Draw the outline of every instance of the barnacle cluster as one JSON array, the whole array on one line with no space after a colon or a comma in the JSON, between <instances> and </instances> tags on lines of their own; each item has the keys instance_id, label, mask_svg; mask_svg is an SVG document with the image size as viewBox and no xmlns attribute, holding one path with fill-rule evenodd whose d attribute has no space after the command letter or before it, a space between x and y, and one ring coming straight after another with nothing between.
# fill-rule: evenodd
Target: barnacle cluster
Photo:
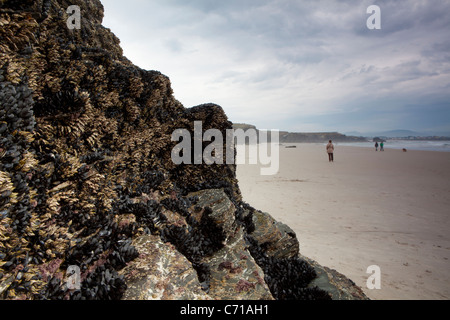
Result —
<instances>
[{"instance_id":1,"label":"barnacle cluster","mask_svg":"<svg viewBox=\"0 0 450 320\"><path fill-rule=\"evenodd\" d=\"M159 72L140 70L124 57L117 38L107 29L102 26L103 8L99 0L1 0L0 8L0 299L121 299L127 286L121 270L140 255L132 241L146 233L170 243L193 264L204 290L208 291L212 267L204 261L225 247L227 238L244 229L250 252L265 273L265 278L275 298L318 298L321 293L305 287L315 274L298 258L268 257L263 245L250 236L254 230L252 208L243 203L237 183L234 165L175 165L171 160L171 151L177 143L170 140L172 132L180 127L194 132L194 121L203 121L203 130L218 129L224 133L233 126L221 108L213 103L187 109L173 97L170 80ZM193 193L206 189L221 189L232 203L235 211L230 223L226 224L215 218L213 210L207 205L198 205L198 197ZM78 5L83 13L80 30L70 30L66 24L68 16L65 9L70 5ZM79 266L81 287L77 290L67 285L69 266ZM256 284L240 278L235 291L244 292L255 288ZM226 262L218 264L220 271L227 270L236 275L243 269ZM258 281L263 281L255 270ZM246 260L250 254L241 254Z\"/></svg>"},{"instance_id":2,"label":"barnacle cluster","mask_svg":"<svg viewBox=\"0 0 450 320\"><path fill-rule=\"evenodd\" d=\"M163 161L159 154L166 143L161 143L163 132L171 129L161 125L156 116L156 104L166 98L168 103L181 108L174 98L168 99L164 96L170 86L167 78L156 72L146 73L137 69L121 56L121 50L114 35L100 25L103 9L99 1L75 1L88 13L79 32L72 32L65 26L67 1L2 1L0 11L0 211L0 297L8 299L119 298L124 289L124 282L117 272L138 254L131 244L131 236L142 231L136 225L147 222L138 215L138 222L123 224L123 216L140 210L123 211L121 199L145 192L164 184L165 176L148 168L164 168ZM77 291L70 291L65 284L68 265L80 266L82 288Z\"/></svg>"}]
</instances>

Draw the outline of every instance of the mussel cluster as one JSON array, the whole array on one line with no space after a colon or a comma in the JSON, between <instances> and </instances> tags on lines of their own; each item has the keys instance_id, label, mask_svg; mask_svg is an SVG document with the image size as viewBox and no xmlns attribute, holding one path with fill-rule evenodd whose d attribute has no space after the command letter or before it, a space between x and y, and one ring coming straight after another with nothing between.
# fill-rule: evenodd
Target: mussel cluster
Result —
<instances>
[{"instance_id":1,"label":"mussel cluster","mask_svg":"<svg viewBox=\"0 0 450 320\"><path fill-rule=\"evenodd\" d=\"M140 203L132 200L159 187L167 178L161 170L171 154L165 151L170 147L164 141L170 141L171 126L162 127L155 118L154 111L168 106L182 107L173 98L165 96L170 86L168 79L157 72L143 72L121 57L121 50L114 35L100 25L103 9L98 0L72 1L83 9L83 31L70 32L65 25L67 1L22 1L6 0L1 2L0 13L1 36L0 81L0 299L119 299L126 285L118 271L139 254L132 245L133 236L143 232L155 232L159 204L144 201ZM66 269L72 265L80 267L81 286L79 290L68 289ZM162 188L171 187L167 182Z\"/></svg>"},{"instance_id":2,"label":"mussel cluster","mask_svg":"<svg viewBox=\"0 0 450 320\"><path fill-rule=\"evenodd\" d=\"M191 216L185 217L189 227L182 227L171 225L162 230L162 239L175 245L178 251L182 253L193 263L195 264L200 262L202 257L208 256L222 248L225 237L222 228L213 221L209 216L212 212L210 208L208 207L202 209L203 213L199 222Z\"/></svg>"},{"instance_id":3,"label":"mussel cluster","mask_svg":"<svg viewBox=\"0 0 450 320\"><path fill-rule=\"evenodd\" d=\"M157 201L153 200L149 200L145 202L135 202L127 195L122 194L119 200L114 205L120 213L125 214L132 214L134 218L139 225L145 233L149 234L153 234L158 233L158 227L160 223L164 223L166 221L166 217L162 214L160 205ZM138 224L132 223L128 225L129 228L133 228Z\"/></svg>"},{"instance_id":4,"label":"mussel cluster","mask_svg":"<svg viewBox=\"0 0 450 320\"><path fill-rule=\"evenodd\" d=\"M36 162L33 156L28 150L33 140L32 132L35 125L32 94L27 85L22 82L16 86L4 78L5 70L0 68L0 193L0 281L8 283L10 288L15 288L18 292L31 290L33 278L28 274L31 257L26 245L33 228L33 220L32 211L35 204L32 191L29 187L28 183L32 169Z\"/></svg>"},{"instance_id":5,"label":"mussel cluster","mask_svg":"<svg viewBox=\"0 0 450 320\"><path fill-rule=\"evenodd\" d=\"M251 236L255 228L252 217L255 209L244 202L239 202L235 214L236 219L243 227L246 231L245 238L248 245L248 249L257 264L260 266L264 273L264 280L267 284L274 298L278 300L327 300L331 299L328 293L315 286L310 288L311 281L315 279L317 275L313 267L305 261L297 256L291 257L276 257L267 255L267 243L259 243Z\"/></svg>"},{"instance_id":6,"label":"mussel cluster","mask_svg":"<svg viewBox=\"0 0 450 320\"><path fill-rule=\"evenodd\" d=\"M162 204L167 208L178 213L186 219L187 226L167 225L161 229L160 237L163 241L172 243L176 248L180 252L191 262L198 275L198 277L203 289L208 293L209 287L210 271L208 265L203 262L203 258L211 255L221 249L224 245L225 236L222 226L218 225L210 216L212 212L211 208L207 207L203 208L196 205L198 201L197 197L181 197L175 200L166 198ZM193 213L188 209L193 207Z\"/></svg>"},{"instance_id":7,"label":"mussel cluster","mask_svg":"<svg viewBox=\"0 0 450 320\"><path fill-rule=\"evenodd\" d=\"M33 4L34 1L32 0L9 0L8 3L8 7L17 10L22 10L29 7ZM46 0L45 2L49 2L50 1Z\"/></svg>"},{"instance_id":8,"label":"mussel cluster","mask_svg":"<svg viewBox=\"0 0 450 320\"><path fill-rule=\"evenodd\" d=\"M289 258L279 258L269 257L263 248L249 237L247 239L250 244L249 250L256 262L262 269L264 273L264 279L268 286L274 298L278 300L330 300L331 298L328 293L317 287L308 287L309 283L317 276L315 269L302 259L297 257Z\"/></svg>"},{"instance_id":9,"label":"mussel cluster","mask_svg":"<svg viewBox=\"0 0 450 320\"><path fill-rule=\"evenodd\" d=\"M1 152L0 163L0 281L2 285L1 298L61 299L65 298L110 299L119 298L125 287L124 279L116 271L138 255L130 240L135 230L128 225L126 229L118 225L116 212L99 200L91 205L91 211L76 207L70 197L59 196L55 214L50 214L55 194L63 194L61 190L72 185L82 184L89 178L83 175L88 171L86 163L70 174L72 164L63 156L56 152L54 145L34 140L39 130L34 131L35 125L32 94L25 84L13 85L6 81L0 81L0 113L1 133L0 148ZM83 287L79 290L71 291L66 287L62 271L70 265L80 266ZM103 160L102 155L90 154L81 159L91 164Z\"/></svg>"}]
</instances>

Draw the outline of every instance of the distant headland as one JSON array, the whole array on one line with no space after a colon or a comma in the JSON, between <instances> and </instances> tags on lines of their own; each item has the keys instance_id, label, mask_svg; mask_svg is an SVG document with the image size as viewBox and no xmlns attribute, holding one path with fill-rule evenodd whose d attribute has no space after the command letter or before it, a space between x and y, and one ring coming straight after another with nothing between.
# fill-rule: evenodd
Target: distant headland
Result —
<instances>
[{"instance_id":1,"label":"distant headland","mask_svg":"<svg viewBox=\"0 0 450 320\"><path fill-rule=\"evenodd\" d=\"M283 131L279 130L279 143L319 143L331 140L334 142L360 142L375 141L379 142L393 140L433 141L450 141L450 134L424 133L408 130L395 130L373 133L363 133L355 131L343 133L335 132L295 132ZM243 123L237 123L233 124L233 129L243 129L244 131L251 129L258 131L255 125Z\"/></svg>"},{"instance_id":2,"label":"distant headland","mask_svg":"<svg viewBox=\"0 0 450 320\"><path fill-rule=\"evenodd\" d=\"M297 132L279 131L279 143L317 143L324 142L330 140L337 142L366 142L367 138L364 137L350 136L336 132ZM232 125L234 129L243 129L244 131L250 129L258 130L254 125L242 123L237 123Z\"/></svg>"}]
</instances>

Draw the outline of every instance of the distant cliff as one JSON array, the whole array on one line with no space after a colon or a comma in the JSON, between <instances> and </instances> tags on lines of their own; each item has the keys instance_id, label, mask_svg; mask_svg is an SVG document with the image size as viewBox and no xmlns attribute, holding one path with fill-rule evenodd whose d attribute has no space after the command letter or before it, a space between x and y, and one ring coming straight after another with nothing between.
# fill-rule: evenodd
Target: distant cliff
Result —
<instances>
[{"instance_id":1,"label":"distant cliff","mask_svg":"<svg viewBox=\"0 0 450 320\"><path fill-rule=\"evenodd\" d=\"M346 278L300 255L297 236L289 227L243 202L236 177L236 167L232 165L175 165L171 159L171 152L176 144L170 137L177 128L194 131L194 121L202 121L204 130L217 129L224 133L233 126L219 105L207 104L188 109L174 98L169 78L159 72L141 70L123 56L118 40L110 30L102 26L103 7L98 0L1 0L0 6L0 299L331 299L366 299L362 291ZM70 29L67 25L69 15L66 10L71 4L81 8L81 29Z\"/></svg>"},{"instance_id":2,"label":"distant cliff","mask_svg":"<svg viewBox=\"0 0 450 320\"><path fill-rule=\"evenodd\" d=\"M364 142L368 140L363 137L347 136L343 134L336 132L307 133L302 133L280 132L280 142L285 143L299 143L303 142L310 143L324 143L330 140L334 142Z\"/></svg>"},{"instance_id":3,"label":"distant cliff","mask_svg":"<svg viewBox=\"0 0 450 320\"><path fill-rule=\"evenodd\" d=\"M334 142L364 142L368 140L363 137L349 136L336 132L328 132L306 133L295 132L279 131L279 143L321 143L328 142L330 139ZM240 123L238 124L233 124L233 129L242 129L245 131L249 129L259 130L253 125Z\"/></svg>"}]
</instances>

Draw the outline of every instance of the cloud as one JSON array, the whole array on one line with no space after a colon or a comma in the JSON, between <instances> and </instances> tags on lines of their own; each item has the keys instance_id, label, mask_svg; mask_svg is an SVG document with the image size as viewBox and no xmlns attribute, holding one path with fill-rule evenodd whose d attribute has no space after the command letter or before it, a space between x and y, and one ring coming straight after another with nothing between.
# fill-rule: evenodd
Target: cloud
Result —
<instances>
[{"instance_id":1,"label":"cloud","mask_svg":"<svg viewBox=\"0 0 450 320\"><path fill-rule=\"evenodd\" d=\"M172 52L177 53L181 53L183 50L184 45L182 44L180 40L172 38L164 41L166 47Z\"/></svg>"},{"instance_id":2,"label":"cloud","mask_svg":"<svg viewBox=\"0 0 450 320\"><path fill-rule=\"evenodd\" d=\"M446 124L442 117L450 100L450 22L446 14L450 11L450 3L445 1L412 0L408 1L378 0L328 0L306 1L276 0L230 0L226 1L204 0L129 1L105 0L105 24L120 38L126 56L141 68L158 70L170 77L176 97L187 107L207 102L215 102L223 107L232 121L252 123L260 127L285 129L326 127L333 131L347 127L347 131L353 130L352 126L367 127L367 131L383 126L387 129L397 129L396 123L404 128L415 129L432 127L434 123L450 127L450 117ZM381 7L381 30L370 30L366 27L367 7L373 4ZM423 117L423 110L427 112L428 117ZM423 124L415 119L424 119Z\"/></svg>"}]
</instances>

